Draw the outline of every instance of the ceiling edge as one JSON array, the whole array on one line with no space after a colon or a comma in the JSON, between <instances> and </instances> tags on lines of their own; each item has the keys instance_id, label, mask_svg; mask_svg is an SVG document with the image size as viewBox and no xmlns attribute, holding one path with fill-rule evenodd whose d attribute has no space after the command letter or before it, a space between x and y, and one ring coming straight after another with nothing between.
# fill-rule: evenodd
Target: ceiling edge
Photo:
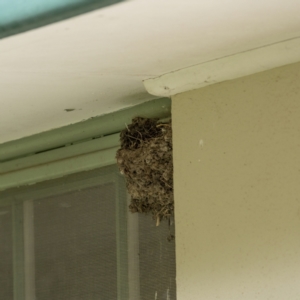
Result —
<instances>
[{"instance_id":1,"label":"ceiling edge","mask_svg":"<svg viewBox=\"0 0 300 300\"><path fill-rule=\"evenodd\" d=\"M41 155L60 148L82 142L117 133L126 128L126 124L131 123L132 118L139 116L139 117L156 118L165 118L170 116L171 106L170 99L164 98L166 99L157 99L145 102L138 105L127 108L100 116L91 118L87 120L47 131L38 133L33 135L10 141L0 144L0 178L3 171L3 168L6 169L5 164L6 162L16 160L23 157L29 157L37 154ZM17 163L19 166L20 162Z\"/></svg>"},{"instance_id":2,"label":"ceiling edge","mask_svg":"<svg viewBox=\"0 0 300 300\"><path fill-rule=\"evenodd\" d=\"M146 89L152 95L164 97L170 97L176 94L204 87L212 84L245 76L264 71L274 68L300 61L300 37L292 39L258 48L217 59L175 71L153 78L148 79L143 82Z\"/></svg>"}]
</instances>

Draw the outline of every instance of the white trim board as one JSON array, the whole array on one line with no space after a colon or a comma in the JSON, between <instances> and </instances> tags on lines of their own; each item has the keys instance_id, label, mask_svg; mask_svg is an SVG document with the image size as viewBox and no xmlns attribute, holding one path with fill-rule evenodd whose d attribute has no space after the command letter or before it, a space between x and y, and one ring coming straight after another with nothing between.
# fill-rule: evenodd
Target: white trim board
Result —
<instances>
[{"instance_id":1,"label":"white trim board","mask_svg":"<svg viewBox=\"0 0 300 300\"><path fill-rule=\"evenodd\" d=\"M204 87L212 84L245 76L264 71L274 68L300 61L300 37L288 40L258 48L228 56L189 67L165 74L155 78L144 80L144 86L149 93L156 96L169 97L184 92Z\"/></svg>"}]
</instances>

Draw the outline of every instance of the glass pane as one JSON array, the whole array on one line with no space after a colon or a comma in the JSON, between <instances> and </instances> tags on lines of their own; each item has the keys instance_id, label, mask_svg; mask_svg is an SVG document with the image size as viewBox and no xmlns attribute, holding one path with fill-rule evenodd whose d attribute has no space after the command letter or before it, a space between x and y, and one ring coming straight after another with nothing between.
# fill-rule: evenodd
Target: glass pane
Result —
<instances>
[{"instance_id":1,"label":"glass pane","mask_svg":"<svg viewBox=\"0 0 300 300\"><path fill-rule=\"evenodd\" d=\"M168 221L162 221L159 226L156 226L156 222L150 216L140 215L139 218L139 236L140 278L140 300L176 300L176 284L175 280L176 276L175 261L175 240L169 240L170 233L174 235L174 225L169 226Z\"/></svg>"},{"instance_id":2,"label":"glass pane","mask_svg":"<svg viewBox=\"0 0 300 300\"><path fill-rule=\"evenodd\" d=\"M117 299L116 225L115 202L115 189L113 184L90 188L85 190L34 201L34 241L35 263L35 277L36 299L62 299L79 300L90 299Z\"/></svg>"},{"instance_id":3,"label":"glass pane","mask_svg":"<svg viewBox=\"0 0 300 300\"><path fill-rule=\"evenodd\" d=\"M25 280L25 300L40 299L72 300L127 299L127 237L126 214L127 198L124 181L114 166L72 175L63 178L42 183L16 191L15 198L24 199L24 226Z\"/></svg>"}]
</instances>

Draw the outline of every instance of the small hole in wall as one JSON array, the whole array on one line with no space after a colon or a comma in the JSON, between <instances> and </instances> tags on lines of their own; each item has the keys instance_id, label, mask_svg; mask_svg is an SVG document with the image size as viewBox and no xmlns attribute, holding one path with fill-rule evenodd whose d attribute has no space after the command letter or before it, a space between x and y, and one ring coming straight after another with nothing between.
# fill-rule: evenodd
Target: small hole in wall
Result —
<instances>
[{"instance_id":1,"label":"small hole in wall","mask_svg":"<svg viewBox=\"0 0 300 300\"><path fill-rule=\"evenodd\" d=\"M75 110L76 109L70 108L64 110L67 112L71 112Z\"/></svg>"}]
</instances>

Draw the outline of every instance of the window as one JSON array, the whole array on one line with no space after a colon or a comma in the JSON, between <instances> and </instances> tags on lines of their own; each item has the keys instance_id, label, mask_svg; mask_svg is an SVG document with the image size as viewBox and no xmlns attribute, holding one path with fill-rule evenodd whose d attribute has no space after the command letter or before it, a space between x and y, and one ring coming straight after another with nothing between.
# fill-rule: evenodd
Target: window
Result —
<instances>
[{"instance_id":1,"label":"window","mask_svg":"<svg viewBox=\"0 0 300 300\"><path fill-rule=\"evenodd\" d=\"M26 165L27 157L16 159L21 169L14 172L16 163L5 162L1 164L2 177L9 187L13 175L22 182L39 173L39 182L33 185L4 189L0 194L0 278L0 299L13 300L37 300L58 299L71 300L116 299L121 300L176 299L175 274L175 244L167 240L171 226L167 222L163 222L157 227L151 217L129 213L127 208L128 200L124 179L114 163L115 148L111 143L109 148L103 146L103 141L109 139L116 140L109 135L98 139L93 138L86 142L75 143L72 149L67 147L36 154L34 160L30 159L31 168ZM102 165L95 161L95 168L90 168L89 160L102 157ZM62 157L61 161L53 160L58 154ZM38 162L46 159L51 162L44 164ZM97 145L98 152L90 145ZM86 172L81 165L88 166ZM77 150L85 155L78 156ZM73 153L73 157L65 153ZM61 169L65 171L62 177Z\"/></svg>"}]
</instances>

